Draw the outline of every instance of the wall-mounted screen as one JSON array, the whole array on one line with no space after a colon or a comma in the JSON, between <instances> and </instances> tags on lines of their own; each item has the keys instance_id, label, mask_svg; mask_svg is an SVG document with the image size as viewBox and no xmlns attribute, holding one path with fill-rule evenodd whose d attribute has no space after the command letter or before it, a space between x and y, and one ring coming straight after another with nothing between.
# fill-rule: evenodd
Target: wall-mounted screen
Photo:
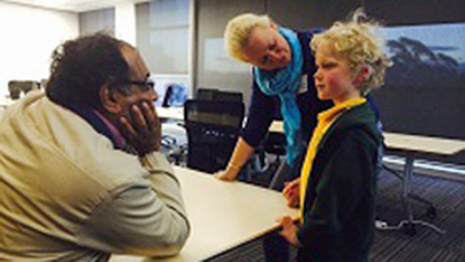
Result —
<instances>
[{"instance_id":1,"label":"wall-mounted screen","mask_svg":"<svg viewBox=\"0 0 465 262\"><path fill-rule=\"evenodd\" d=\"M380 107L384 129L388 131L465 139L465 23L454 23L450 24L439 24L386 27L381 34L387 39L386 50L395 64L387 70L385 86L374 92L376 101Z\"/></svg>"}]
</instances>

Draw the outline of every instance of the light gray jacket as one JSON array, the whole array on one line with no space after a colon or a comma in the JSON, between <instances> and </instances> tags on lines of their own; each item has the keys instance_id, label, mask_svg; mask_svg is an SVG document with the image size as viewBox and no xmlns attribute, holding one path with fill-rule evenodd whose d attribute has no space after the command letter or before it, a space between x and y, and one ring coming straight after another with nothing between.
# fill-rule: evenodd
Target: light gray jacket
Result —
<instances>
[{"instance_id":1,"label":"light gray jacket","mask_svg":"<svg viewBox=\"0 0 465 262\"><path fill-rule=\"evenodd\" d=\"M114 149L110 141L98 133L84 120L74 113L55 104L42 94L31 94L19 102L9 107L0 121L0 261L106 261L112 253L146 256L169 256L179 252L189 235L189 225L180 191L180 185L170 165L160 153L154 153L141 158Z\"/></svg>"}]
</instances>

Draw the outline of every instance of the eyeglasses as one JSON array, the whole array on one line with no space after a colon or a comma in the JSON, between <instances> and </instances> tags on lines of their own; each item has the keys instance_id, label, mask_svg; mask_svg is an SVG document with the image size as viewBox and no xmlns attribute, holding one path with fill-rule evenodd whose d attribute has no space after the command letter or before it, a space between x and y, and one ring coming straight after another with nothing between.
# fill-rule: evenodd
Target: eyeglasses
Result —
<instances>
[{"instance_id":1,"label":"eyeglasses","mask_svg":"<svg viewBox=\"0 0 465 262\"><path fill-rule=\"evenodd\" d=\"M150 77L148 77L145 81L141 80L124 80L120 82L123 84L128 84L137 86L144 91L147 91L154 90L155 84L156 84L154 80Z\"/></svg>"}]
</instances>

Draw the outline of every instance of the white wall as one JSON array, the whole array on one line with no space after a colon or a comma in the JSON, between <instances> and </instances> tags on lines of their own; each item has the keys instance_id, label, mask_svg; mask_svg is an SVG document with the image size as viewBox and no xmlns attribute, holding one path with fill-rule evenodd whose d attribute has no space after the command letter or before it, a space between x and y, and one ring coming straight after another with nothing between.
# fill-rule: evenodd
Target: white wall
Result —
<instances>
[{"instance_id":1,"label":"white wall","mask_svg":"<svg viewBox=\"0 0 465 262\"><path fill-rule=\"evenodd\" d=\"M8 80L40 80L48 77L49 73L50 59L52 51L60 44L66 40L74 38L79 35L79 25L77 13L65 12L51 10L15 4L0 2L0 98L8 94Z\"/></svg>"},{"instance_id":2,"label":"white wall","mask_svg":"<svg viewBox=\"0 0 465 262\"><path fill-rule=\"evenodd\" d=\"M123 40L136 47L136 20L135 3L120 3L115 6L115 37Z\"/></svg>"}]
</instances>

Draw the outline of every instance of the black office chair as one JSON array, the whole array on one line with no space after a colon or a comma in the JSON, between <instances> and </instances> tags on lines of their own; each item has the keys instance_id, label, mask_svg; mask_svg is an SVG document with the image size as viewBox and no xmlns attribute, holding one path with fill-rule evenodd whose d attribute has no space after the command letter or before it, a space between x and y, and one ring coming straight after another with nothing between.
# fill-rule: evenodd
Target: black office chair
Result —
<instances>
[{"instance_id":1,"label":"black office chair","mask_svg":"<svg viewBox=\"0 0 465 262\"><path fill-rule=\"evenodd\" d=\"M242 93L236 92L225 91L221 91L217 89L205 88L198 88L196 93L196 97L194 97L198 100L220 101L222 101L243 102L243 97Z\"/></svg>"},{"instance_id":2,"label":"black office chair","mask_svg":"<svg viewBox=\"0 0 465 262\"><path fill-rule=\"evenodd\" d=\"M259 147L256 148L255 153L255 160L253 164L253 172L258 173L262 173L271 174L269 181L264 183L263 185L268 187L274 180L274 175L279 168L283 162L282 163L281 157L284 156L284 161L286 161L285 157L286 153L286 138L284 133L274 132L268 132ZM283 120L279 111L273 113L273 120L278 120L283 121ZM274 160L271 160L270 155L275 157Z\"/></svg>"},{"instance_id":3,"label":"black office chair","mask_svg":"<svg viewBox=\"0 0 465 262\"><path fill-rule=\"evenodd\" d=\"M219 101L226 101L239 102L243 102L243 97L242 93L236 92L222 91L218 91L215 96L214 100Z\"/></svg>"},{"instance_id":4,"label":"black office chair","mask_svg":"<svg viewBox=\"0 0 465 262\"><path fill-rule=\"evenodd\" d=\"M286 139L283 133L277 133L269 132L265 140L263 147L264 147L264 151L269 154L276 156L275 161L281 162L280 161L280 157L286 155Z\"/></svg>"},{"instance_id":5,"label":"black office chair","mask_svg":"<svg viewBox=\"0 0 465 262\"><path fill-rule=\"evenodd\" d=\"M8 82L8 86L10 98L13 100L15 100L19 99L21 95L19 94L23 93L26 94L32 90L36 90L40 88L40 83L36 81L23 81L13 80Z\"/></svg>"},{"instance_id":6,"label":"black office chair","mask_svg":"<svg viewBox=\"0 0 465 262\"><path fill-rule=\"evenodd\" d=\"M206 88L198 88L195 95L195 99L200 100L204 100L213 101L217 92L218 92L218 89Z\"/></svg>"},{"instance_id":7,"label":"black office chair","mask_svg":"<svg viewBox=\"0 0 465 262\"><path fill-rule=\"evenodd\" d=\"M206 172L212 173L225 168L233 151L244 117L244 104L241 102L219 101L193 100L189 100L185 102L184 113L184 118L188 141L187 167L199 170Z\"/></svg>"}]
</instances>

